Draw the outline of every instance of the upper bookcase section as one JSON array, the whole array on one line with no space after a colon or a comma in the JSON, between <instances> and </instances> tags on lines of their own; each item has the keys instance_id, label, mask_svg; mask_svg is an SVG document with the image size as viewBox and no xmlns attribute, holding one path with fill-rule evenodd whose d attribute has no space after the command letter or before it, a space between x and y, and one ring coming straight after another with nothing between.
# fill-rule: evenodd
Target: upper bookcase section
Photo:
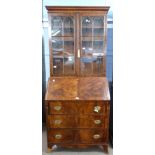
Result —
<instances>
[{"instance_id":1,"label":"upper bookcase section","mask_svg":"<svg viewBox=\"0 0 155 155\"><path fill-rule=\"evenodd\" d=\"M48 11L49 33L49 39L50 61L50 75L53 76L102 76L102 77L106 76L106 61L107 39L107 15L109 8L108 6L103 7L95 6L96 7L76 6L46 6Z\"/></svg>"}]
</instances>

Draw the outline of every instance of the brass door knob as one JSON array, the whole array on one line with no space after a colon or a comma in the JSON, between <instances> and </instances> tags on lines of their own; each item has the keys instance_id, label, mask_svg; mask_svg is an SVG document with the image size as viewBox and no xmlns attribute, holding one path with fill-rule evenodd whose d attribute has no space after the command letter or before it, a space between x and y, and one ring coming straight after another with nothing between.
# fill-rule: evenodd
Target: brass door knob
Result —
<instances>
[{"instance_id":1,"label":"brass door knob","mask_svg":"<svg viewBox=\"0 0 155 155\"><path fill-rule=\"evenodd\" d=\"M56 120L55 119L54 124L59 125L62 123L62 120Z\"/></svg>"},{"instance_id":2,"label":"brass door knob","mask_svg":"<svg viewBox=\"0 0 155 155\"><path fill-rule=\"evenodd\" d=\"M57 111L61 110L62 107L59 105L58 106L54 106L54 109Z\"/></svg>"},{"instance_id":3,"label":"brass door knob","mask_svg":"<svg viewBox=\"0 0 155 155\"><path fill-rule=\"evenodd\" d=\"M55 139L61 139L62 137L62 135L61 134L57 134L56 136L55 134Z\"/></svg>"},{"instance_id":4,"label":"brass door knob","mask_svg":"<svg viewBox=\"0 0 155 155\"><path fill-rule=\"evenodd\" d=\"M94 140L95 139L98 139L102 137L98 134L97 134L93 135Z\"/></svg>"},{"instance_id":5,"label":"brass door knob","mask_svg":"<svg viewBox=\"0 0 155 155\"><path fill-rule=\"evenodd\" d=\"M101 120L94 120L94 123L97 124L101 124Z\"/></svg>"},{"instance_id":6,"label":"brass door knob","mask_svg":"<svg viewBox=\"0 0 155 155\"><path fill-rule=\"evenodd\" d=\"M97 113L101 110L101 107L99 106L95 106L94 108L94 112L98 112Z\"/></svg>"}]
</instances>

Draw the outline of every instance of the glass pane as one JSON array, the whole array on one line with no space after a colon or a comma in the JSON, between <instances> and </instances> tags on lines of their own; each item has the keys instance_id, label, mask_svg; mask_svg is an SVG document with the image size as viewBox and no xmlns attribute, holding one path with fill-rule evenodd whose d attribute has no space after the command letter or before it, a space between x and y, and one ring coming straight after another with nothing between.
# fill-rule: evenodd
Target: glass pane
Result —
<instances>
[{"instance_id":1,"label":"glass pane","mask_svg":"<svg viewBox=\"0 0 155 155\"><path fill-rule=\"evenodd\" d=\"M103 56L104 54L103 49L104 51L103 46L103 41L101 40L97 40L93 41L93 56Z\"/></svg>"},{"instance_id":2,"label":"glass pane","mask_svg":"<svg viewBox=\"0 0 155 155\"><path fill-rule=\"evenodd\" d=\"M71 17L65 17L64 20L64 36L73 36L74 33L73 20Z\"/></svg>"},{"instance_id":3,"label":"glass pane","mask_svg":"<svg viewBox=\"0 0 155 155\"><path fill-rule=\"evenodd\" d=\"M82 36L92 36L92 28L82 28Z\"/></svg>"},{"instance_id":4,"label":"glass pane","mask_svg":"<svg viewBox=\"0 0 155 155\"><path fill-rule=\"evenodd\" d=\"M51 27L51 35L54 36L62 36L62 26L63 22L61 17L54 17L52 18Z\"/></svg>"},{"instance_id":5,"label":"glass pane","mask_svg":"<svg viewBox=\"0 0 155 155\"><path fill-rule=\"evenodd\" d=\"M83 17L82 20L82 36L92 36L92 22L91 18L87 17Z\"/></svg>"},{"instance_id":6,"label":"glass pane","mask_svg":"<svg viewBox=\"0 0 155 155\"><path fill-rule=\"evenodd\" d=\"M93 23L93 36L103 36L104 34L104 18L102 17L94 17L93 20L94 18Z\"/></svg>"},{"instance_id":7,"label":"glass pane","mask_svg":"<svg viewBox=\"0 0 155 155\"><path fill-rule=\"evenodd\" d=\"M104 34L104 29L102 28L94 28L93 31L93 36L103 36Z\"/></svg>"},{"instance_id":8,"label":"glass pane","mask_svg":"<svg viewBox=\"0 0 155 155\"><path fill-rule=\"evenodd\" d=\"M74 59L75 61L74 55L69 55L71 56L65 56L64 59L64 73L65 75L69 75L74 74L75 69L74 68L74 62L75 64Z\"/></svg>"},{"instance_id":9,"label":"glass pane","mask_svg":"<svg viewBox=\"0 0 155 155\"><path fill-rule=\"evenodd\" d=\"M86 75L94 73L93 72L93 62L97 59L93 57L82 57L81 60L81 74L85 74Z\"/></svg>"},{"instance_id":10,"label":"glass pane","mask_svg":"<svg viewBox=\"0 0 155 155\"><path fill-rule=\"evenodd\" d=\"M70 54L74 54L74 43L73 38L71 38L72 40L71 41L69 40L64 41L64 50L65 54L69 56Z\"/></svg>"},{"instance_id":11,"label":"glass pane","mask_svg":"<svg viewBox=\"0 0 155 155\"><path fill-rule=\"evenodd\" d=\"M59 75L63 73L63 57L59 56L54 56L53 59L53 74L55 74Z\"/></svg>"},{"instance_id":12,"label":"glass pane","mask_svg":"<svg viewBox=\"0 0 155 155\"><path fill-rule=\"evenodd\" d=\"M96 57L82 57L81 60L81 74L87 75L90 74L99 75L103 74L104 70L103 65L103 56L98 56Z\"/></svg>"},{"instance_id":13,"label":"glass pane","mask_svg":"<svg viewBox=\"0 0 155 155\"><path fill-rule=\"evenodd\" d=\"M87 56L92 55L93 50L92 45L92 41L82 41L82 56Z\"/></svg>"},{"instance_id":14,"label":"glass pane","mask_svg":"<svg viewBox=\"0 0 155 155\"><path fill-rule=\"evenodd\" d=\"M104 18L102 17L94 17L93 24L94 22L94 27L99 28L104 28Z\"/></svg>"},{"instance_id":15,"label":"glass pane","mask_svg":"<svg viewBox=\"0 0 155 155\"><path fill-rule=\"evenodd\" d=\"M63 40L64 39L60 38L53 37L51 41L52 41L52 49L58 51L63 51Z\"/></svg>"},{"instance_id":16,"label":"glass pane","mask_svg":"<svg viewBox=\"0 0 155 155\"><path fill-rule=\"evenodd\" d=\"M93 63L93 73L96 74L103 74L104 70L103 65L103 56L97 56L95 61Z\"/></svg>"},{"instance_id":17,"label":"glass pane","mask_svg":"<svg viewBox=\"0 0 155 155\"><path fill-rule=\"evenodd\" d=\"M91 74L92 72L92 59L88 57L85 57L81 58L81 73L84 74Z\"/></svg>"}]
</instances>

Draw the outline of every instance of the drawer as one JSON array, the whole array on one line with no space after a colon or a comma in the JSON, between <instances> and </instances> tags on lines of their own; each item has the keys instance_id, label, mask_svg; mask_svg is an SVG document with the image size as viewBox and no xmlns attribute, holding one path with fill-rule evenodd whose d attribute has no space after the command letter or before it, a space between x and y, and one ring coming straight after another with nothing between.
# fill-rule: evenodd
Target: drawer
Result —
<instances>
[{"instance_id":1,"label":"drawer","mask_svg":"<svg viewBox=\"0 0 155 155\"><path fill-rule=\"evenodd\" d=\"M105 126L105 120L103 115L80 115L79 118L79 124L78 124L80 128L99 128L97 127L104 128Z\"/></svg>"},{"instance_id":2,"label":"drawer","mask_svg":"<svg viewBox=\"0 0 155 155\"><path fill-rule=\"evenodd\" d=\"M76 127L77 122L77 118L73 115L48 115L48 127L53 128L71 128Z\"/></svg>"},{"instance_id":3,"label":"drawer","mask_svg":"<svg viewBox=\"0 0 155 155\"><path fill-rule=\"evenodd\" d=\"M105 112L105 106L103 102L95 101L79 101L79 105L78 103L79 109L79 113L82 114L104 114Z\"/></svg>"},{"instance_id":4,"label":"drawer","mask_svg":"<svg viewBox=\"0 0 155 155\"><path fill-rule=\"evenodd\" d=\"M48 142L55 143L72 143L74 142L75 132L74 130L57 129L51 129L53 130L48 130Z\"/></svg>"},{"instance_id":5,"label":"drawer","mask_svg":"<svg viewBox=\"0 0 155 155\"><path fill-rule=\"evenodd\" d=\"M54 100L53 102L49 102L49 114L73 114L77 113L77 106L76 101L74 102L70 101L66 101L62 102L63 101L59 102L57 101L55 102Z\"/></svg>"},{"instance_id":6,"label":"drawer","mask_svg":"<svg viewBox=\"0 0 155 155\"><path fill-rule=\"evenodd\" d=\"M79 129L79 139L80 143L102 143L106 141L106 135L104 131L105 130L100 129L96 129L92 130L81 129L80 131Z\"/></svg>"}]
</instances>

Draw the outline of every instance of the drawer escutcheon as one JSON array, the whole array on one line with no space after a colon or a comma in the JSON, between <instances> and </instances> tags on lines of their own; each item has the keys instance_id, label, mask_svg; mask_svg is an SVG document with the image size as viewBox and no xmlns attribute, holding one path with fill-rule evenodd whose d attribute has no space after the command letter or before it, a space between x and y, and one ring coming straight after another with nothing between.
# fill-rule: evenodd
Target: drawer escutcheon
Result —
<instances>
[{"instance_id":1,"label":"drawer escutcheon","mask_svg":"<svg viewBox=\"0 0 155 155\"><path fill-rule=\"evenodd\" d=\"M99 106L95 106L94 108L94 112L100 113L99 112L101 109L101 107Z\"/></svg>"}]
</instances>

